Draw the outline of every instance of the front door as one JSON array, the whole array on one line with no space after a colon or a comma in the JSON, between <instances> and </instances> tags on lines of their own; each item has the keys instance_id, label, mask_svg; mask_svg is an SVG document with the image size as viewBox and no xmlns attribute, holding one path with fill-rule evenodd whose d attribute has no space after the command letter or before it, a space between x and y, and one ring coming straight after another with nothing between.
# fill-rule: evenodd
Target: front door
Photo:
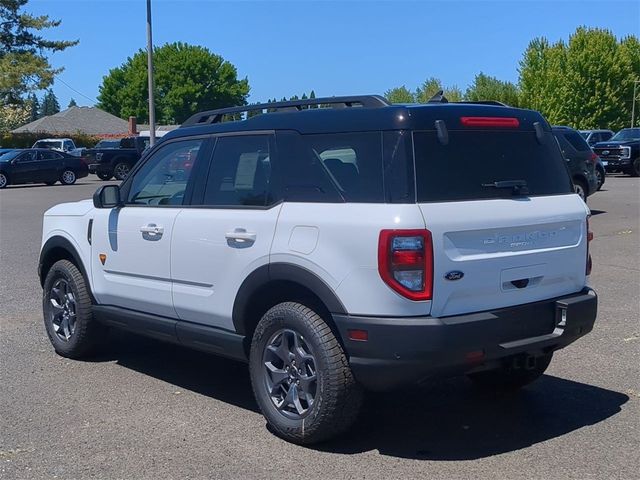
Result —
<instances>
[{"instance_id":1,"label":"front door","mask_svg":"<svg viewBox=\"0 0 640 480\"><path fill-rule=\"evenodd\" d=\"M185 197L189 195L192 181L191 172L204 140L200 139L190 139L166 143L154 152L122 187L121 192L124 197L124 206L120 208L97 210L94 217L92 237L92 260L93 292L100 304L111 305L168 317L176 317L171 294L170 253L175 221L179 214Z\"/></svg>"}]
</instances>

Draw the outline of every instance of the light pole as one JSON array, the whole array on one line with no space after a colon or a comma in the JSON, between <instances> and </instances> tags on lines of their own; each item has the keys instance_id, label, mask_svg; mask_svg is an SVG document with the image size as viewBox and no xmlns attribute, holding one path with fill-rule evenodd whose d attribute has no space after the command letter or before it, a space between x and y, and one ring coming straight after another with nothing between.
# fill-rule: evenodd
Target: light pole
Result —
<instances>
[{"instance_id":1,"label":"light pole","mask_svg":"<svg viewBox=\"0 0 640 480\"><path fill-rule=\"evenodd\" d=\"M631 127L632 129L635 125L635 110L636 100L638 96L639 95L635 92L639 83L640 85L640 80L634 80L633 100L632 105L632 110Z\"/></svg>"},{"instance_id":2,"label":"light pole","mask_svg":"<svg viewBox=\"0 0 640 480\"><path fill-rule=\"evenodd\" d=\"M152 25L151 14L151 0L147 0L147 46L148 68L148 87L149 117L150 139L150 146L155 145L156 129L155 117L154 94L153 63Z\"/></svg>"}]
</instances>

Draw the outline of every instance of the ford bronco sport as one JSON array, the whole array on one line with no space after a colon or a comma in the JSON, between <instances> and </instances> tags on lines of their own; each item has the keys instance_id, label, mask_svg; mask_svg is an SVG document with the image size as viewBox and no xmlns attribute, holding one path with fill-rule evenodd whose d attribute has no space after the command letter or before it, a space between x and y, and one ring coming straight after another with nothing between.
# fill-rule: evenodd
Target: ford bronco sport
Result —
<instances>
[{"instance_id":1,"label":"ford bronco sport","mask_svg":"<svg viewBox=\"0 0 640 480\"><path fill-rule=\"evenodd\" d=\"M465 374L478 386L515 390L542 376L554 353L593 329L598 299L586 283L590 270L588 209L572 188L571 179L549 125L537 112L492 104L448 103L441 97L421 106L393 106L377 95L294 101L210 111L195 115L153 147L122 184L101 186L91 200L55 206L45 213L39 273L43 289L44 324L57 353L74 359L92 354L105 338L105 328L117 327L247 362L256 401L273 430L291 442L310 443L325 440L347 430L357 417L364 389L381 390L410 385L432 377Z\"/></svg>"}]
</instances>

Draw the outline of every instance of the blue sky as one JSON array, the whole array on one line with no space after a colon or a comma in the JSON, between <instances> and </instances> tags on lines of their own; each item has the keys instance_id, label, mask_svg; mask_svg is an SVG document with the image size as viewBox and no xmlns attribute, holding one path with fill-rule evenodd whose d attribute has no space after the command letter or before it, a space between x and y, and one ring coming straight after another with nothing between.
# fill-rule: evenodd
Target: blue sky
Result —
<instances>
[{"instance_id":1,"label":"blue sky","mask_svg":"<svg viewBox=\"0 0 640 480\"><path fill-rule=\"evenodd\" d=\"M234 64L240 77L248 76L251 87L251 102L300 94L314 89L318 96L349 94L382 93L389 88L403 84L413 89L429 76L439 77L445 85L457 85L464 90L479 71L506 80L517 81L518 63L529 41L540 35L552 40L565 39L580 25L610 29L617 36L640 35L640 2L623 0L451 1L274 1L153 0L154 45L177 41L205 46ZM103 76L146 44L146 4L144 0L30 0L25 11L62 20L61 27L47 31L47 38L80 40L79 46L51 55L53 66L66 67L53 87L63 109L72 97L81 105L93 105Z\"/></svg>"}]
</instances>

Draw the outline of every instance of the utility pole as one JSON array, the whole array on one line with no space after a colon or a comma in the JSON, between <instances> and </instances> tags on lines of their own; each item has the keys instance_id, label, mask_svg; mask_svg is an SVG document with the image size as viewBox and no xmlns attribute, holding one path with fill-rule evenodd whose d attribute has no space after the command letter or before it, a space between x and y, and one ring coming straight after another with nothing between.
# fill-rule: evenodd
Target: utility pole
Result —
<instances>
[{"instance_id":1,"label":"utility pole","mask_svg":"<svg viewBox=\"0 0 640 480\"><path fill-rule=\"evenodd\" d=\"M640 94L636 93L638 84L640 84L640 80L634 80L633 100L632 105L632 110L631 127L632 129L635 125L635 109L636 101L639 95Z\"/></svg>"},{"instance_id":2,"label":"utility pole","mask_svg":"<svg viewBox=\"0 0 640 480\"><path fill-rule=\"evenodd\" d=\"M150 146L155 145L156 133L155 108L154 97L153 61L152 25L151 14L151 0L147 0L147 46L148 68L148 87L149 117L150 139Z\"/></svg>"}]
</instances>

